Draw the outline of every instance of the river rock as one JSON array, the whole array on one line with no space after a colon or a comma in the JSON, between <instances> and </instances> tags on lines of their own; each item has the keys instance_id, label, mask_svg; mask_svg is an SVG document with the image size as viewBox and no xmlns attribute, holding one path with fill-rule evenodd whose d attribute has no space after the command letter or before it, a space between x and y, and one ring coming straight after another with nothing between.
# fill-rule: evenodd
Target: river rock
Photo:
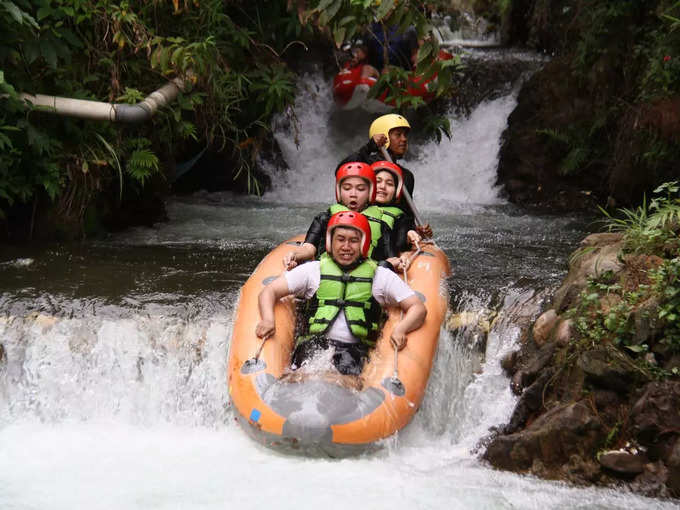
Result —
<instances>
[{"instance_id":1,"label":"river rock","mask_svg":"<svg viewBox=\"0 0 680 510\"><path fill-rule=\"evenodd\" d=\"M555 331L554 338L556 344L562 347L569 345L572 340L576 338L577 334L576 328L573 319L567 319L559 322Z\"/></svg>"},{"instance_id":2,"label":"river rock","mask_svg":"<svg viewBox=\"0 0 680 510\"><path fill-rule=\"evenodd\" d=\"M651 497L670 497L670 492L666 485L669 478L669 471L661 461L647 463L644 465L642 473L636 477L630 486L632 490L641 494Z\"/></svg>"},{"instance_id":3,"label":"river rock","mask_svg":"<svg viewBox=\"0 0 680 510\"><path fill-rule=\"evenodd\" d=\"M536 353L523 363L523 367L518 370L514 375L511 382L511 387L515 393L520 394L523 388L533 383L539 374L552 359L556 347L554 343L548 343L541 347Z\"/></svg>"},{"instance_id":4,"label":"river rock","mask_svg":"<svg viewBox=\"0 0 680 510\"><path fill-rule=\"evenodd\" d=\"M585 403L576 402L555 407L536 419L528 428L520 432L498 436L490 443L484 456L492 465L498 468L519 472L530 470L536 458L545 466L560 466L567 463L573 454L583 458L589 458L596 447L604 438L604 431L601 423Z\"/></svg>"},{"instance_id":5,"label":"river rock","mask_svg":"<svg viewBox=\"0 0 680 510\"><path fill-rule=\"evenodd\" d=\"M493 316L493 313L488 310L480 310L476 311L464 311L450 315L446 322L446 328L451 331L456 331L460 329L476 329L484 333L488 333L490 328L490 320Z\"/></svg>"},{"instance_id":6,"label":"river rock","mask_svg":"<svg viewBox=\"0 0 680 510\"><path fill-rule=\"evenodd\" d=\"M549 370L545 370L540 375L531 385L522 392L519 400L507 425L503 428L503 432L507 434L514 433L526 424L532 414L539 410L543 405L543 395L545 386L552 376L553 372Z\"/></svg>"},{"instance_id":7,"label":"river rock","mask_svg":"<svg viewBox=\"0 0 680 510\"><path fill-rule=\"evenodd\" d=\"M502 369L510 376L514 375L516 371L516 367L518 359L518 351L512 351L503 356L500 363Z\"/></svg>"},{"instance_id":8,"label":"river rock","mask_svg":"<svg viewBox=\"0 0 680 510\"><path fill-rule=\"evenodd\" d=\"M603 346L603 347L582 353L578 361L578 365L584 372L588 381L600 387L616 391L627 392L635 382L638 376L638 372L632 360L625 354L610 346Z\"/></svg>"},{"instance_id":9,"label":"river rock","mask_svg":"<svg viewBox=\"0 0 680 510\"><path fill-rule=\"evenodd\" d=\"M663 331L665 324L663 320L659 319L658 315L659 311L659 300L655 297L651 297L644 302L638 305L632 314L634 323L634 342L637 344L649 343L654 338L658 336Z\"/></svg>"},{"instance_id":10,"label":"river rock","mask_svg":"<svg viewBox=\"0 0 680 510\"><path fill-rule=\"evenodd\" d=\"M598 460L603 467L622 475L636 475L643 472L645 464L649 461L645 455L641 454L635 455L625 451L608 451L599 455Z\"/></svg>"},{"instance_id":11,"label":"river rock","mask_svg":"<svg viewBox=\"0 0 680 510\"><path fill-rule=\"evenodd\" d=\"M616 238L614 234L592 234L582 241L581 246L583 250L588 250L571 259L569 272L561 287L555 292L552 304L555 310L560 313L572 306L580 293L587 286L588 278L596 278L610 271L614 274L618 274L623 268L623 264L619 259L622 243L620 235Z\"/></svg>"},{"instance_id":12,"label":"river rock","mask_svg":"<svg viewBox=\"0 0 680 510\"><path fill-rule=\"evenodd\" d=\"M671 493L675 497L680 497L680 440L676 440L673 448L666 462L666 464L668 471L667 485Z\"/></svg>"},{"instance_id":13,"label":"river rock","mask_svg":"<svg viewBox=\"0 0 680 510\"><path fill-rule=\"evenodd\" d=\"M622 241L623 237L623 233L613 232L615 233L607 232L602 233L594 233L587 236L579 243L581 247L594 247L612 244Z\"/></svg>"},{"instance_id":14,"label":"river rock","mask_svg":"<svg viewBox=\"0 0 680 510\"><path fill-rule=\"evenodd\" d=\"M548 341L556 323L557 323L558 317L557 313L552 308L542 314L535 322L533 328L533 338L535 342L539 347L543 345Z\"/></svg>"},{"instance_id":15,"label":"river rock","mask_svg":"<svg viewBox=\"0 0 680 510\"><path fill-rule=\"evenodd\" d=\"M630 418L635 432L639 441L643 444L650 446L656 446L666 436L670 434L676 435L680 434L680 381L673 381L668 380L660 382L652 382L647 384L642 395L634 404L630 414Z\"/></svg>"}]
</instances>

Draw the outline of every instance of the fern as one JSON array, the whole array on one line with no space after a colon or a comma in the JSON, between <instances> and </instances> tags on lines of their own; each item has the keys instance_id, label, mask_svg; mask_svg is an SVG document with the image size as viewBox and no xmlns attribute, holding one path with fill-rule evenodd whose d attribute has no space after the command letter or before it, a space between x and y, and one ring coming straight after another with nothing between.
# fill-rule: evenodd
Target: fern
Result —
<instances>
[{"instance_id":1,"label":"fern","mask_svg":"<svg viewBox=\"0 0 680 510\"><path fill-rule=\"evenodd\" d=\"M148 178L159 170L159 159L150 149L137 149L131 153L126 164L126 173L143 186L147 178Z\"/></svg>"},{"instance_id":2,"label":"fern","mask_svg":"<svg viewBox=\"0 0 680 510\"><path fill-rule=\"evenodd\" d=\"M547 128L545 129L540 129L536 130L537 134L543 135L551 141L561 143L559 144L569 145L570 141L569 136L558 130L554 129Z\"/></svg>"},{"instance_id":3,"label":"fern","mask_svg":"<svg viewBox=\"0 0 680 510\"><path fill-rule=\"evenodd\" d=\"M575 173L582 168L583 164L587 161L589 154L589 149L579 146L571 149L567 155L563 160L560 167L560 174L565 176Z\"/></svg>"}]
</instances>

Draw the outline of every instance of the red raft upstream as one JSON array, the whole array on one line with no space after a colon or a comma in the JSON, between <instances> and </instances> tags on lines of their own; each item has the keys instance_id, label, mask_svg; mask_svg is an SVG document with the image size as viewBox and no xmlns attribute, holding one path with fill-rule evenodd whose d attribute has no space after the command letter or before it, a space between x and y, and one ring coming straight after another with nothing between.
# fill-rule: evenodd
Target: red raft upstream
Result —
<instances>
[{"instance_id":1,"label":"red raft upstream","mask_svg":"<svg viewBox=\"0 0 680 510\"><path fill-rule=\"evenodd\" d=\"M350 110L358 108L362 108L370 112L379 113L387 112L393 110L394 104L386 103L387 91L383 92L378 98L368 98L370 90L378 80L372 77L362 77L363 64L352 67L348 65L335 75L333 82L333 94L336 105L343 110ZM437 79L436 75L426 80L421 76L411 73L405 86L404 94L415 97L422 97L426 103L431 101L436 96L430 90ZM451 60L454 56L444 50L440 50L438 60Z\"/></svg>"},{"instance_id":2,"label":"red raft upstream","mask_svg":"<svg viewBox=\"0 0 680 510\"><path fill-rule=\"evenodd\" d=\"M282 258L292 245L300 244L302 235L280 244L263 259L241 289L230 345L228 372L229 393L239 421L250 434L268 446L334 456L352 455L368 449L378 441L392 435L409 423L422 402L436 351L441 327L448 307L448 294L446 280L450 273L449 261L444 253L435 245L424 245L421 252L415 257L407 274L409 284L424 302L427 309L427 320L419 329L409 333L407 346L398 353L398 379L394 378L394 350L389 341L391 330L401 317L397 308L387 308L387 319L378 342L360 376L343 376L336 372L308 373L291 372L289 366L295 338L296 306L295 297L288 296L280 300L275 307L276 335L264 342L259 358L254 358L262 341L255 336L255 326L259 319L257 300L261 289L282 273Z\"/></svg>"}]
</instances>

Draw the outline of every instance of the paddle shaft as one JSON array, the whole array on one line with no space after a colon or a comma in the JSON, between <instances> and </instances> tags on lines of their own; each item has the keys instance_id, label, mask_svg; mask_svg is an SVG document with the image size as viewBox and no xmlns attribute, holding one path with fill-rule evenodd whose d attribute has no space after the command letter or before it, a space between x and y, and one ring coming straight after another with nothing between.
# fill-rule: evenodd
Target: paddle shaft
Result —
<instances>
[{"instance_id":1,"label":"paddle shaft","mask_svg":"<svg viewBox=\"0 0 680 510\"><path fill-rule=\"evenodd\" d=\"M413 213L416 225L420 226L425 224L422 220L420 215L406 186L402 186L402 193L407 203L411 209ZM384 146L379 148L380 149L386 161L393 162L392 159Z\"/></svg>"}]
</instances>

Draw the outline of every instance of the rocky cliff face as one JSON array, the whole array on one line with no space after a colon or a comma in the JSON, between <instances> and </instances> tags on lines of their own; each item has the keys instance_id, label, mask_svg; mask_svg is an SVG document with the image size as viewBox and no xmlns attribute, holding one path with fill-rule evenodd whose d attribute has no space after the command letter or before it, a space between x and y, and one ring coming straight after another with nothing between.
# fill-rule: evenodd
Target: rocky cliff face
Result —
<instances>
[{"instance_id":1,"label":"rocky cliff face","mask_svg":"<svg viewBox=\"0 0 680 510\"><path fill-rule=\"evenodd\" d=\"M669 347L659 315L659 303L646 289L652 288L649 275L664 262L660 257L623 254L620 234L593 234L584 240L580 249L572 259L568 276L554 295L551 305L526 332L521 348L503 361L503 367L511 378L511 387L520 397L511 419L488 438L484 458L498 468L577 483L616 484L627 483L632 490L651 496L680 497L680 359ZM623 314L618 313L631 292L637 296ZM627 340L623 344L618 336L622 327L626 328ZM593 317L604 318L604 326L600 331ZM612 321L611 317L625 317L625 325Z\"/></svg>"},{"instance_id":2,"label":"rocky cliff face","mask_svg":"<svg viewBox=\"0 0 680 510\"><path fill-rule=\"evenodd\" d=\"M504 32L509 43L525 45L552 55L553 59L527 82L520 93L518 106L510 117L500 156L498 182L503 185L511 202L523 205L562 210L589 208L592 204L629 205L638 202L656 186L677 176L676 162L680 156L680 64L680 55L672 55L678 37L669 20L677 7L666 1L613 3L602 0L591 2L569 0L549 1L515 1L507 14Z\"/></svg>"}]
</instances>

